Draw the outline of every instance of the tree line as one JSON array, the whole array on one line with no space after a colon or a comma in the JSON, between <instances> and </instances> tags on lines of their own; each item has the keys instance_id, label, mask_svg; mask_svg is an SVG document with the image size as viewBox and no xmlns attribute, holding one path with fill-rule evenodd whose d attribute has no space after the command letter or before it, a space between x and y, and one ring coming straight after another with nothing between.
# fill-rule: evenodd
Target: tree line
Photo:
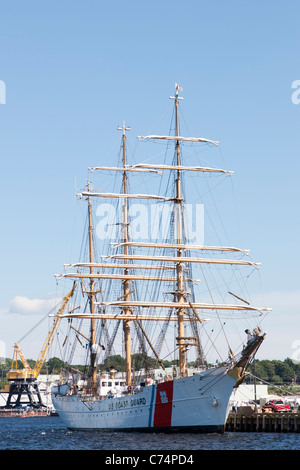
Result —
<instances>
[{"instance_id":1,"label":"tree line","mask_svg":"<svg viewBox=\"0 0 300 470\"><path fill-rule=\"evenodd\" d=\"M247 370L249 372L254 376L258 377L263 381L274 384L296 384L300 385L300 363L289 358L287 358L283 361L275 360L256 360L250 364Z\"/></svg>"},{"instance_id":2,"label":"tree line","mask_svg":"<svg viewBox=\"0 0 300 470\"><path fill-rule=\"evenodd\" d=\"M247 370L251 376L256 377L263 382L273 384L289 384L300 385L300 363L287 357L284 361L276 360L256 360L250 364ZM132 357L132 366L133 370L160 368L158 362L154 359L143 354L134 354ZM105 360L103 364L98 364L98 369L102 371L109 371L112 366L116 371L125 372L125 359L119 355L110 356ZM59 374L62 369L67 369L68 367L61 359L54 357L45 362L44 366L41 372L43 374ZM7 358L0 361L0 374L1 388L7 383L6 374L11 368L12 360ZM80 364L71 367L83 373L88 373L88 366ZM178 365L178 361L163 361L164 367L169 367ZM19 360L17 364L17 369L22 369L24 364ZM32 369L35 365L35 361L29 359L28 362ZM193 363L189 363L190 368L198 365Z\"/></svg>"}]
</instances>

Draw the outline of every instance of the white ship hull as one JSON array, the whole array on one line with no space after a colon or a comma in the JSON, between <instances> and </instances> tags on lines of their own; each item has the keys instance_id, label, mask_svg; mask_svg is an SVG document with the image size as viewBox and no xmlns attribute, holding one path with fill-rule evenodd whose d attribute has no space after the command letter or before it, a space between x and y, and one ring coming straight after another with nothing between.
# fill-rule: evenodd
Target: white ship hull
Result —
<instances>
[{"instance_id":1,"label":"white ship hull","mask_svg":"<svg viewBox=\"0 0 300 470\"><path fill-rule=\"evenodd\" d=\"M155 385L145 386L140 393L111 398L89 400L81 395L67 395L53 394L52 400L57 412L69 429L86 430L136 431L195 432L223 432L227 417L229 399L236 381L227 374L226 368L216 368L188 377L160 383Z\"/></svg>"}]
</instances>

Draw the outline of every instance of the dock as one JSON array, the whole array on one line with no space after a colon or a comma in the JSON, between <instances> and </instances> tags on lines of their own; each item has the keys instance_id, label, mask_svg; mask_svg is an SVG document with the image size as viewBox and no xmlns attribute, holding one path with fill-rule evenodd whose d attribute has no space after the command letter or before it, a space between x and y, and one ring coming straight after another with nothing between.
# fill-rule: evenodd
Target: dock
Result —
<instances>
[{"instance_id":1,"label":"dock","mask_svg":"<svg viewBox=\"0 0 300 470\"><path fill-rule=\"evenodd\" d=\"M274 432L289 433L287 432L295 433L300 432L300 413L290 412L269 412L265 413L257 412L247 414L231 413L229 414L225 428L226 432Z\"/></svg>"}]
</instances>

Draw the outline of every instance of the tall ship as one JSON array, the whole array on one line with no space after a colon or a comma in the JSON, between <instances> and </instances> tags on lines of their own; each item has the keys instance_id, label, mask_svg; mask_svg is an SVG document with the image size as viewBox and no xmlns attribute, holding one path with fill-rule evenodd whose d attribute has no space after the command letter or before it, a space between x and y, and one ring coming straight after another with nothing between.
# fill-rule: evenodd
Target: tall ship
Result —
<instances>
[{"instance_id":1,"label":"tall ship","mask_svg":"<svg viewBox=\"0 0 300 470\"><path fill-rule=\"evenodd\" d=\"M95 430L167 432L223 432L229 411L229 400L234 390L244 380L247 368L265 337L260 324L271 308L254 306L247 296L246 280L259 269L259 263L251 261L248 250L220 243L204 244L204 205L198 197L208 179L218 188L218 178L230 178L234 172L202 164L198 149L211 151L219 147L219 142L200 137L183 137L180 127L181 121L181 87L176 84L171 125L168 135L149 135L138 137L138 141L156 144L156 153L147 155L142 163L128 158L127 125L121 126L122 136L117 166L90 167L89 172L100 179L100 191L89 181L78 197L87 202L85 239L78 263L66 264L63 274L56 275L58 282L64 282L68 291L72 281L77 290L67 311L56 313L54 320L66 323L67 333L61 348L66 350L65 361L67 372L52 390L53 405L68 429ZM85 373L71 365L76 364L78 347L86 356ZM194 187L191 204L186 198ZM220 239L220 232L216 229L216 240ZM213 278L213 270L217 270L217 278ZM187 150L188 157L186 161L183 150ZM225 357L219 353L222 348L225 352ZM188 163L197 160L195 165Z\"/></svg>"}]
</instances>

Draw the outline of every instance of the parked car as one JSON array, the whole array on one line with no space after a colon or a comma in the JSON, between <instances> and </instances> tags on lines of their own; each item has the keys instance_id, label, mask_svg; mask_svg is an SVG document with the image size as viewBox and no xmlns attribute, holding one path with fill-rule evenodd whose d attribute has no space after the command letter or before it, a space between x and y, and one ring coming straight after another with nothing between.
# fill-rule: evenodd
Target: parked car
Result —
<instances>
[{"instance_id":1,"label":"parked car","mask_svg":"<svg viewBox=\"0 0 300 470\"><path fill-rule=\"evenodd\" d=\"M286 411L290 410L290 405L287 403L285 403L281 400L272 400L268 402L262 407L262 411L264 411L268 410L274 412L279 412Z\"/></svg>"}]
</instances>

